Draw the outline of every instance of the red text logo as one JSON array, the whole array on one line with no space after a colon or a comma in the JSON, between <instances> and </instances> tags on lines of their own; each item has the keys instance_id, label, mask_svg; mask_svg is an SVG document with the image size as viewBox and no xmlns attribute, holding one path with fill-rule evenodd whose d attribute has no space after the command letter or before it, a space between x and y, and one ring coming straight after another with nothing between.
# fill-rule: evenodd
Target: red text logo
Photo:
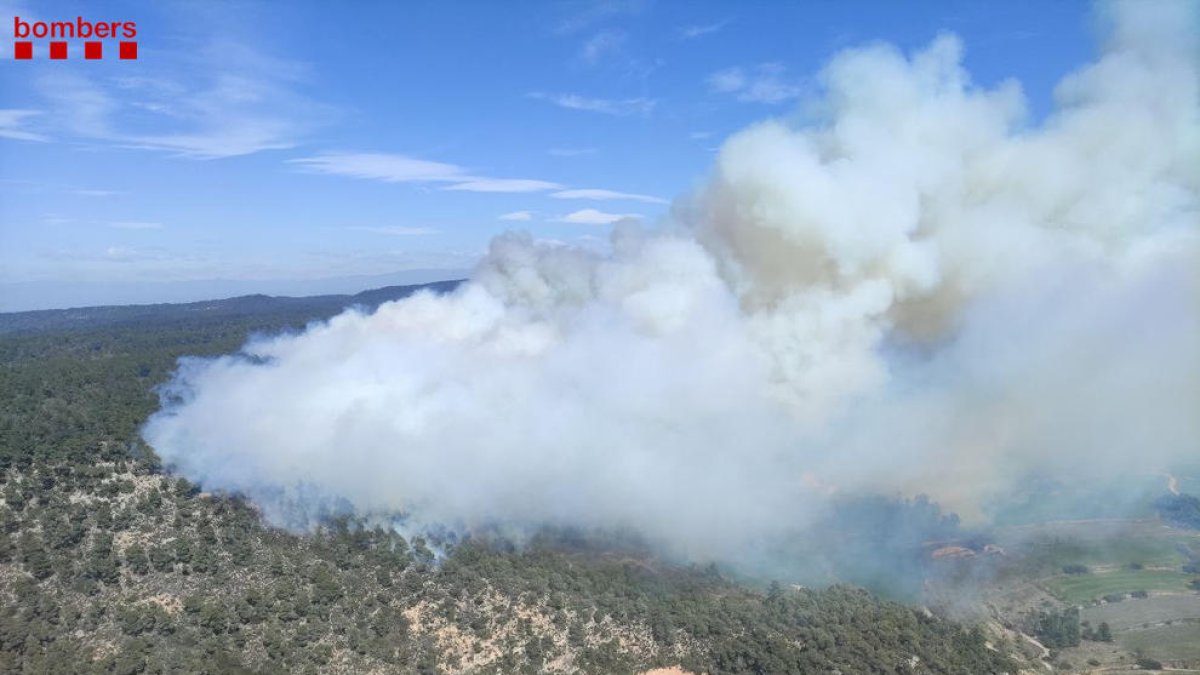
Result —
<instances>
[{"instance_id":1,"label":"red text logo","mask_svg":"<svg viewBox=\"0 0 1200 675\"><path fill-rule=\"evenodd\" d=\"M45 53L51 60L63 60L69 57L68 40L83 40L82 56L89 61L104 58L105 44L102 40L117 40L117 57L124 60L137 60L137 27L134 21L115 21L93 22L78 16L75 21L55 21L51 22L22 20L19 16L14 18L14 43L13 58L20 60L34 59L34 40L45 41Z\"/></svg>"}]
</instances>

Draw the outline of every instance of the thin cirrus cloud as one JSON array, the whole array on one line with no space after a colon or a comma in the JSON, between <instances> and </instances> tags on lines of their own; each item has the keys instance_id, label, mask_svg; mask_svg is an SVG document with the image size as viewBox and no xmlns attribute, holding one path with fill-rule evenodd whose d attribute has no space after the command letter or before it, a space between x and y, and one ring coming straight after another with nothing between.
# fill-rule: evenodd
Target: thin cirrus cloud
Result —
<instances>
[{"instance_id":1,"label":"thin cirrus cloud","mask_svg":"<svg viewBox=\"0 0 1200 675\"><path fill-rule=\"evenodd\" d=\"M306 79L303 65L263 55L245 45L219 40L173 61L148 65L140 75L103 79L81 71L51 70L35 79L35 86L45 100L45 126L55 132L55 137L81 138L117 146L160 151L191 159L219 159L296 146L314 129L326 123L334 115L334 108L310 98L301 91Z\"/></svg>"},{"instance_id":2,"label":"thin cirrus cloud","mask_svg":"<svg viewBox=\"0 0 1200 675\"><path fill-rule=\"evenodd\" d=\"M522 210L506 213L498 216L498 220L505 221L531 221L533 218L533 211Z\"/></svg>"},{"instance_id":3,"label":"thin cirrus cloud","mask_svg":"<svg viewBox=\"0 0 1200 675\"><path fill-rule=\"evenodd\" d=\"M130 247L116 246L110 246L105 249L102 259L115 262L129 262L143 257L137 250Z\"/></svg>"},{"instance_id":4,"label":"thin cirrus cloud","mask_svg":"<svg viewBox=\"0 0 1200 675\"><path fill-rule=\"evenodd\" d=\"M804 92L800 82L789 80L786 75L786 70L782 65L775 63L764 63L750 68L736 67L727 68L713 73L708 79L709 88L715 92L734 96L738 101L773 104L797 98Z\"/></svg>"},{"instance_id":5,"label":"thin cirrus cloud","mask_svg":"<svg viewBox=\"0 0 1200 675\"><path fill-rule=\"evenodd\" d=\"M608 225L624 219L641 219L642 215L629 213L624 214L610 213L594 209L582 209L565 215L557 219L557 222L577 224L594 225Z\"/></svg>"},{"instance_id":6,"label":"thin cirrus cloud","mask_svg":"<svg viewBox=\"0 0 1200 675\"><path fill-rule=\"evenodd\" d=\"M727 21L708 24L694 24L681 27L678 32L681 39L686 40L696 39L710 35L720 31L730 22Z\"/></svg>"},{"instance_id":7,"label":"thin cirrus cloud","mask_svg":"<svg viewBox=\"0 0 1200 675\"><path fill-rule=\"evenodd\" d=\"M609 99L584 97L576 94L551 94L540 92L533 92L527 95L534 99L545 101L566 109L594 112L616 116L646 116L652 113L658 104L656 99L642 97L623 99Z\"/></svg>"},{"instance_id":8,"label":"thin cirrus cloud","mask_svg":"<svg viewBox=\"0 0 1200 675\"><path fill-rule=\"evenodd\" d=\"M447 183L442 189L457 191L514 193L553 190L563 186L553 182L531 179L490 178L473 175L460 165L424 160L397 154L377 153L328 153L322 155L286 160L306 172L351 177L393 183Z\"/></svg>"},{"instance_id":9,"label":"thin cirrus cloud","mask_svg":"<svg viewBox=\"0 0 1200 675\"><path fill-rule=\"evenodd\" d=\"M553 182L531 179L508 179L479 178L448 186L442 189L455 191L490 192L509 193L537 192L561 188L561 185Z\"/></svg>"},{"instance_id":10,"label":"thin cirrus cloud","mask_svg":"<svg viewBox=\"0 0 1200 675\"><path fill-rule=\"evenodd\" d=\"M623 16L632 16L642 13L651 4L651 0L604 0L600 2L576 2L566 3L562 6L568 13L557 22L553 29L554 34L567 35L585 30L601 22Z\"/></svg>"},{"instance_id":11,"label":"thin cirrus cloud","mask_svg":"<svg viewBox=\"0 0 1200 675\"><path fill-rule=\"evenodd\" d=\"M403 155L379 153L330 153L309 157L286 160L308 172L337 175L395 183L412 182L438 182L461 181L466 178L465 171L456 165L413 158Z\"/></svg>"},{"instance_id":12,"label":"thin cirrus cloud","mask_svg":"<svg viewBox=\"0 0 1200 675\"><path fill-rule=\"evenodd\" d=\"M0 138L39 142L44 142L49 140L46 136L29 130L27 120L38 117L41 113L37 110L21 109L0 109Z\"/></svg>"},{"instance_id":13,"label":"thin cirrus cloud","mask_svg":"<svg viewBox=\"0 0 1200 675\"><path fill-rule=\"evenodd\" d=\"M441 190L492 193L520 193L549 192L551 198L602 201L630 201L648 204L668 204L667 200L649 195L594 188L569 188L556 182L534 179L493 178L476 176L463 167L455 164L424 160L403 155L382 153L329 153L321 155L286 160L304 172L351 177L392 183L443 184ZM500 220L528 220L529 211L518 211L500 216Z\"/></svg>"},{"instance_id":14,"label":"thin cirrus cloud","mask_svg":"<svg viewBox=\"0 0 1200 675\"><path fill-rule=\"evenodd\" d=\"M627 34L621 31L611 30L604 30L597 33L584 42L580 50L580 57L587 65L595 65L610 55L620 54L624 49L627 38Z\"/></svg>"},{"instance_id":15,"label":"thin cirrus cloud","mask_svg":"<svg viewBox=\"0 0 1200 675\"><path fill-rule=\"evenodd\" d=\"M656 61L646 61L636 56L629 46L629 34L623 30L605 29L597 32L581 44L579 51L579 61L586 66L596 68L601 67L622 73L625 78L643 80L661 65Z\"/></svg>"},{"instance_id":16,"label":"thin cirrus cloud","mask_svg":"<svg viewBox=\"0 0 1200 675\"><path fill-rule=\"evenodd\" d=\"M654 196L600 189L569 189L553 193L548 196L559 199L579 199L601 201L617 200L626 201L632 201L651 204L668 204L667 200Z\"/></svg>"}]
</instances>

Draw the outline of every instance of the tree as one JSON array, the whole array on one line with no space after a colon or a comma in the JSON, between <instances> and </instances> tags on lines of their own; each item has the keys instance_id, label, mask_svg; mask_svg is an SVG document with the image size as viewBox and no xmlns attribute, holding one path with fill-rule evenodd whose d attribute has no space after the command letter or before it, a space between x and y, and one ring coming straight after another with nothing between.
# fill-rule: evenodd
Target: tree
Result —
<instances>
[{"instance_id":1,"label":"tree","mask_svg":"<svg viewBox=\"0 0 1200 675\"><path fill-rule=\"evenodd\" d=\"M1078 645L1081 637L1081 628L1078 608L1071 607L1060 611L1042 611L1031 614L1028 618L1028 630L1036 636L1047 646L1053 648L1069 647Z\"/></svg>"},{"instance_id":2,"label":"tree","mask_svg":"<svg viewBox=\"0 0 1200 675\"><path fill-rule=\"evenodd\" d=\"M143 547L138 544L132 544L125 550L125 563L134 574L143 575L150 571L150 561Z\"/></svg>"},{"instance_id":3,"label":"tree","mask_svg":"<svg viewBox=\"0 0 1200 675\"><path fill-rule=\"evenodd\" d=\"M21 552L21 558L27 570L34 578L39 580L47 578L53 574L53 569L50 558L41 540L28 530L21 535L19 542L19 548Z\"/></svg>"},{"instance_id":4,"label":"tree","mask_svg":"<svg viewBox=\"0 0 1200 675\"><path fill-rule=\"evenodd\" d=\"M119 562L112 549L113 541L112 535L102 531L94 537L93 545L88 557L85 574L89 578L107 583L116 583L119 578Z\"/></svg>"}]
</instances>

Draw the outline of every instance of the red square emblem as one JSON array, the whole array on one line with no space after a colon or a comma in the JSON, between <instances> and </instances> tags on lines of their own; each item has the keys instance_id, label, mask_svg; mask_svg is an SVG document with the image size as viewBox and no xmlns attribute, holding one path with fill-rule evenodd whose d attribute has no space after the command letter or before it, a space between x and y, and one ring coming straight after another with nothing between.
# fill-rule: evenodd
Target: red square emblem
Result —
<instances>
[{"instance_id":1,"label":"red square emblem","mask_svg":"<svg viewBox=\"0 0 1200 675\"><path fill-rule=\"evenodd\" d=\"M102 43L97 41L84 42L85 59L91 60L102 59Z\"/></svg>"},{"instance_id":2,"label":"red square emblem","mask_svg":"<svg viewBox=\"0 0 1200 675\"><path fill-rule=\"evenodd\" d=\"M66 42L49 42L49 48L50 58L56 60L66 59L68 51Z\"/></svg>"},{"instance_id":3,"label":"red square emblem","mask_svg":"<svg viewBox=\"0 0 1200 675\"><path fill-rule=\"evenodd\" d=\"M138 58L137 53L137 42L119 42L119 58L123 60L135 60Z\"/></svg>"},{"instance_id":4,"label":"red square emblem","mask_svg":"<svg viewBox=\"0 0 1200 675\"><path fill-rule=\"evenodd\" d=\"M32 59L32 42L14 42L14 59Z\"/></svg>"}]
</instances>

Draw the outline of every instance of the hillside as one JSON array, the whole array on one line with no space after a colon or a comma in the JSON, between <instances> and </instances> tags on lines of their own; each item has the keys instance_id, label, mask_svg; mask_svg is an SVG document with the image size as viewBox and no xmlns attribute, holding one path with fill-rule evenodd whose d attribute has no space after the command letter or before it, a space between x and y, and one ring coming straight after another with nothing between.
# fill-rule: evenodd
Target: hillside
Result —
<instances>
[{"instance_id":1,"label":"hillside","mask_svg":"<svg viewBox=\"0 0 1200 675\"><path fill-rule=\"evenodd\" d=\"M311 534L283 532L263 526L253 506L233 495L210 494L166 471L138 438L138 426L158 406L153 387L167 378L179 356L232 353L253 333L293 329L354 304L371 306L418 290L402 286L350 296L307 298L247 297L209 303L23 313L0 316L0 620L0 673L556 672L621 673L675 665L696 673L995 673L1016 671L1003 641L966 626L844 586L820 590L742 585L715 567L682 567L660 560L634 540L585 542L577 532L546 532L519 548L502 539L405 536L378 523L336 517Z\"/></svg>"},{"instance_id":2,"label":"hillside","mask_svg":"<svg viewBox=\"0 0 1200 675\"><path fill-rule=\"evenodd\" d=\"M326 295L302 297L273 296L258 294L215 300L188 303L83 307L79 308L0 313L0 334L15 332L85 329L125 325L136 325L143 322L159 325L197 320L208 322L268 315L275 322L292 317L320 318L331 315L351 306L373 309L384 302L400 299L420 290L446 292L458 286L462 281L454 280L407 286L389 286L365 291L352 295Z\"/></svg>"}]
</instances>

